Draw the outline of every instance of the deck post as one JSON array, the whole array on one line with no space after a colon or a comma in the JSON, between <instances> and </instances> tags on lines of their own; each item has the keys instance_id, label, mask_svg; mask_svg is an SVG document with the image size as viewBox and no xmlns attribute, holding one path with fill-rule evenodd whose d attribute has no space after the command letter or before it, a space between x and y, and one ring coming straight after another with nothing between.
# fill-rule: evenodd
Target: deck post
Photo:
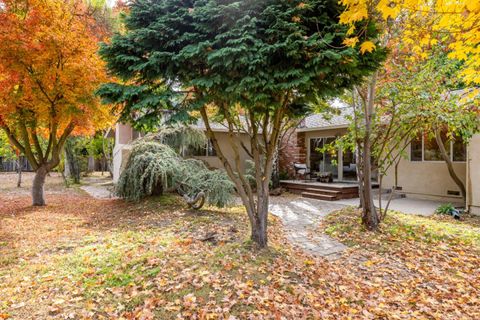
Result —
<instances>
[{"instance_id":1,"label":"deck post","mask_svg":"<svg viewBox=\"0 0 480 320\"><path fill-rule=\"evenodd\" d=\"M337 166L338 178L337 176L338 181L343 181L343 150L340 146L338 149L338 157Z\"/></svg>"}]
</instances>

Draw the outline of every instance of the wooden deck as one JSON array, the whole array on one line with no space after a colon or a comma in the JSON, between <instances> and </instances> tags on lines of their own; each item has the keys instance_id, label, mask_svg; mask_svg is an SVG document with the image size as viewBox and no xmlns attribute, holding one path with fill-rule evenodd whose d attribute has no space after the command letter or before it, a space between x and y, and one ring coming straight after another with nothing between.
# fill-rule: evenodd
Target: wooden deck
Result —
<instances>
[{"instance_id":1,"label":"wooden deck","mask_svg":"<svg viewBox=\"0 0 480 320\"><path fill-rule=\"evenodd\" d=\"M304 197L317 199L331 201L343 199L358 198L358 185L354 182L350 183L346 182L342 182L324 183L315 181L291 180L281 180L281 186L293 193L300 194Z\"/></svg>"}]
</instances>

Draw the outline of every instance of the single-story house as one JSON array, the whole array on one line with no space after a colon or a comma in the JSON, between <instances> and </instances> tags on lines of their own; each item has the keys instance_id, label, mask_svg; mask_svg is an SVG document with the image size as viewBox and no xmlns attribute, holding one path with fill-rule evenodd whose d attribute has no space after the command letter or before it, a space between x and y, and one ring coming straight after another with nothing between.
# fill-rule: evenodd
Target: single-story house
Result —
<instances>
[{"instance_id":1,"label":"single-story house","mask_svg":"<svg viewBox=\"0 0 480 320\"><path fill-rule=\"evenodd\" d=\"M305 118L292 134L286 134L280 148L279 155L279 166L283 176L295 177L294 163L305 163L312 171L331 172L335 182L355 182L357 178L356 173L356 163L354 154L347 150L339 150L335 153L317 151L324 145L347 133L349 122L348 116L350 108L336 100L336 107L340 113L327 118L320 114L314 114ZM461 200L460 191L450 176L445 163L441 159L435 141L423 137L411 142L410 146L407 151L407 157L400 160L397 171L392 167L383 178L383 188L389 189L395 185L395 178L398 191L411 198L429 199L450 202L457 202ZM474 136L468 145L456 142L449 145L451 157L454 163L454 169L465 185L467 190L467 204L470 211L475 214L480 214L480 134ZM116 133L116 142L114 150L114 181L117 181L129 150L127 145L140 135L127 124L117 124ZM201 152L191 155L206 162L210 167L221 168L222 164L215 155L215 151L209 143ZM214 129L221 145L225 146L227 157L233 158L233 154L227 134L227 130L223 125L215 124ZM244 170L248 154L242 150L241 159ZM246 136L239 134L245 144L249 144ZM374 180L378 176L374 173ZM201 128L203 123L198 123Z\"/></svg>"}]
</instances>

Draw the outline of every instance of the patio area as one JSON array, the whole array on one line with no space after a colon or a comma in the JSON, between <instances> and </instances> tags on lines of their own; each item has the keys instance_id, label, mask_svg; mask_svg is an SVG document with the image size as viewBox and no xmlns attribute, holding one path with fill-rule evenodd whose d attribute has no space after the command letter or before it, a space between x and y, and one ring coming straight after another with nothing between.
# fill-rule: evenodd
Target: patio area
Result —
<instances>
[{"instance_id":1,"label":"patio area","mask_svg":"<svg viewBox=\"0 0 480 320\"><path fill-rule=\"evenodd\" d=\"M331 183L318 182L314 180L282 180L281 185L291 193L299 195L304 198L308 198L317 200L330 201L340 205L355 206L359 206L358 187L356 182L335 181ZM389 209L409 214L414 214L426 216L432 215L439 206L449 202L447 201L421 199L406 197L394 197L391 201ZM378 192L378 184L374 183L375 192L374 197L376 206L379 207ZM382 202L382 206L386 205L385 193ZM461 206L461 203L451 202L456 206Z\"/></svg>"}]
</instances>

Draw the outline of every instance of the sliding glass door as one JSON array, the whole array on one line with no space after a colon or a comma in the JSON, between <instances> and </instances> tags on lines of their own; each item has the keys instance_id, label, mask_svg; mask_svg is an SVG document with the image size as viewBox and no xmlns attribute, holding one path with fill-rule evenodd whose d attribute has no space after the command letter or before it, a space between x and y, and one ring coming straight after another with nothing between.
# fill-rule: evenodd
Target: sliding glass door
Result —
<instances>
[{"instance_id":1,"label":"sliding glass door","mask_svg":"<svg viewBox=\"0 0 480 320\"><path fill-rule=\"evenodd\" d=\"M309 154L310 168L312 172L328 172L332 173L333 178L336 179L338 178L338 161L337 156L338 152L334 151L320 151L323 147L330 144L335 141L335 137L323 137L319 138L311 138L309 142Z\"/></svg>"}]
</instances>

